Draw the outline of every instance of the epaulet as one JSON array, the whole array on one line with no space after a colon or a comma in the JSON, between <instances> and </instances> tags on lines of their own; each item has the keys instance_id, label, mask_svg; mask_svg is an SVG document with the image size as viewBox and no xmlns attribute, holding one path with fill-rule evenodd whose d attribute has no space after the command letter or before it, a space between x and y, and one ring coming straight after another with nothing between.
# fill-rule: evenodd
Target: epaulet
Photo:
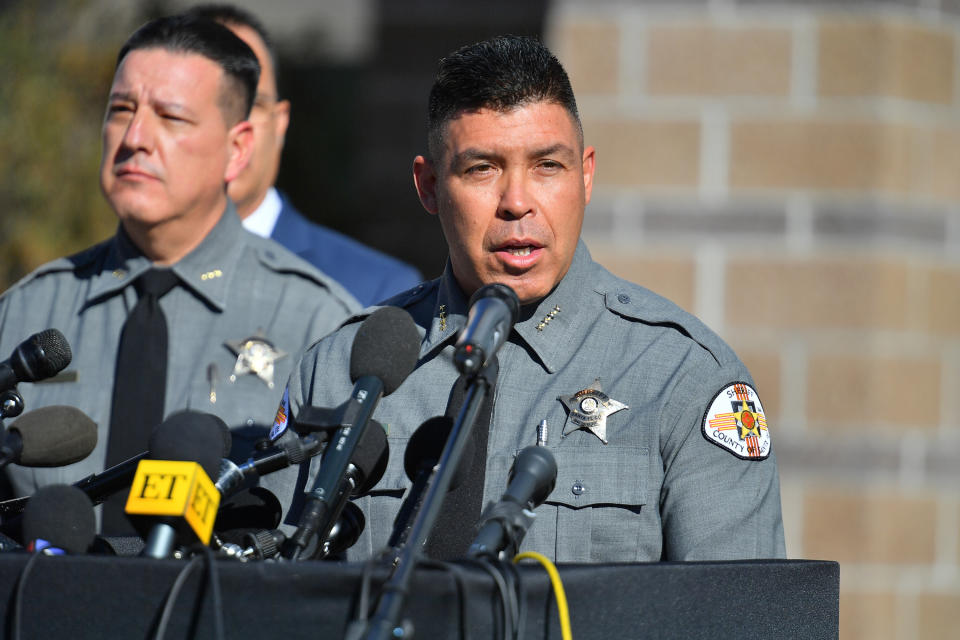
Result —
<instances>
[{"instance_id":1,"label":"epaulet","mask_svg":"<svg viewBox=\"0 0 960 640\"><path fill-rule=\"evenodd\" d=\"M694 315L682 309L675 303L640 285L622 279L604 270L606 277L601 277L594 289L604 297L604 301L608 310L623 317L654 326L659 326L675 330L692 340L708 351L717 362L722 365L737 360L735 353L719 336Z\"/></svg>"},{"instance_id":2,"label":"epaulet","mask_svg":"<svg viewBox=\"0 0 960 640\"><path fill-rule=\"evenodd\" d=\"M108 239L72 255L55 259L38 267L10 287L7 291L13 291L43 277L58 273L75 273L80 274L90 271L95 271L102 262L112 239Z\"/></svg>"},{"instance_id":3,"label":"epaulet","mask_svg":"<svg viewBox=\"0 0 960 640\"><path fill-rule=\"evenodd\" d=\"M298 275L327 289L351 311L359 308L359 304L354 297L338 282L314 266L275 242L257 238L251 245L259 261L267 268L277 273Z\"/></svg>"},{"instance_id":4,"label":"epaulet","mask_svg":"<svg viewBox=\"0 0 960 640\"><path fill-rule=\"evenodd\" d=\"M414 306L418 302L426 298L438 288L439 284L439 279L432 280L423 282L405 291L395 295L380 303L378 306L394 306L407 309Z\"/></svg>"},{"instance_id":5,"label":"epaulet","mask_svg":"<svg viewBox=\"0 0 960 640\"><path fill-rule=\"evenodd\" d=\"M374 305L366 307L358 312L353 314L341 323L340 328L363 321L373 313L382 307L391 306L408 309L414 306L417 302L426 298L429 294L436 286L436 281L428 281L419 284Z\"/></svg>"}]
</instances>

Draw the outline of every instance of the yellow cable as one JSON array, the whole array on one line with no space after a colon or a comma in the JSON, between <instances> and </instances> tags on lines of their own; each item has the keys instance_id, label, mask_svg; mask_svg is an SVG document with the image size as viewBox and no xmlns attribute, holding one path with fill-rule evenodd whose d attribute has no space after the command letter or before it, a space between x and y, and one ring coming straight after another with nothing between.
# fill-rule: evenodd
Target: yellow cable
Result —
<instances>
[{"instance_id":1,"label":"yellow cable","mask_svg":"<svg viewBox=\"0 0 960 640\"><path fill-rule=\"evenodd\" d=\"M572 635L570 625L569 612L564 588L558 572L552 561L540 553L527 551L517 554L512 561L516 564L521 560L527 558L537 560L545 569L549 575L557 603L562 635L563 640L572 640Z\"/></svg>"}]
</instances>

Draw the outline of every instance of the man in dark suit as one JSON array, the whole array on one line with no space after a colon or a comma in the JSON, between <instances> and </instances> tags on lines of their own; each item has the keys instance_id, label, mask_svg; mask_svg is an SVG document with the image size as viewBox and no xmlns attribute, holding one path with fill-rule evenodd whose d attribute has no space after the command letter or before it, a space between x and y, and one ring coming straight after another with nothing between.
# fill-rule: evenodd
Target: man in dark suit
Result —
<instances>
[{"instance_id":1,"label":"man in dark suit","mask_svg":"<svg viewBox=\"0 0 960 640\"><path fill-rule=\"evenodd\" d=\"M262 236L273 239L339 282L364 305L371 305L421 282L421 275L414 267L364 245L342 234L311 222L296 210L288 198L274 187L290 115L290 101L279 99L276 78L275 56L268 35L259 20L248 12L230 5L202 5L189 9L189 13L217 21L230 29L251 47L260 62L262 71L253 108L249 118L254 130L254 148L252 160L242 174L230 184L229 193L247 229Z\"/></svg>"}]
</instances>

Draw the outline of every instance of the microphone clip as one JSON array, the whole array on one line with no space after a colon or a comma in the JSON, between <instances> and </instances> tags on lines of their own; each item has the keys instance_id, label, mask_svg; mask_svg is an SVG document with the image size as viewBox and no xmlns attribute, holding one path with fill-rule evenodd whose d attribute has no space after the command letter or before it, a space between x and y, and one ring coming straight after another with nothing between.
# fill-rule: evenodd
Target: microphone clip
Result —
<instances>
[{"instance_id":1,"label":"microphone clip","mask_svg":"<svg viewBox=\"0 0 960 640\"><path fill-rule=\"evenodd\" d=\"M478 529L482 530L487 525L493 525L499 527L503 534L503 549L490 548L479 540L473 542L468 551L467 557L487 557L495 559L501 556L512 558L517 554L520 543L535 520L535 513L519 503L509 500L504 500L497 502L491 502L484 511L478 523Z\"/></svg>"},{"instance_id":2,"label":"microphone clip","mask_svg":"<svg viewBox=\"0 0 960 640\"><path fill-rule=\"evenodd\" d=\"M22 397L19 393L16 388L12 388L0 391L0 419L7 419L17 417L23 412L25 405Z\"/></svg>"}]
</instances>

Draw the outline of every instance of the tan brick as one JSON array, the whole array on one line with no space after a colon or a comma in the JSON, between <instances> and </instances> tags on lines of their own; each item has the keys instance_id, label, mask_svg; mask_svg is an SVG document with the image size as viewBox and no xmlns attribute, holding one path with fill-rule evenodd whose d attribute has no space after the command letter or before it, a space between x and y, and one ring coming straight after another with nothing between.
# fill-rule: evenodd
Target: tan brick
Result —
<instances>
[{"instance_id":1,"label":"tan brick","mask_svg":"<svg viewBox=\"0 0 960 640\"><path fill-rule=\"evenodd\" d=\"M920 25L877 20L826 20L821 23L818 36L818 90L821 95L831 97L890 96L932 103L949 104L953 98L954 72L954 41L952 35L944 30Z\"/></svg>"},{"instance_id":2,"label":"tan brick","mask_svg":"<svg viewBox=\"0 0 960 640\"><path fill-rule=\"evenodd\" d=\"M694 303L695 267L692 259L686 258L634 256L614 251L593 252L593 257L614 274L645 287L669 299L688 311L692 311Z\"/></svg>"},{"instance_id":3,"label":"tan brick","mask_svg":"<svg viewBox=\"0 0 960 640\"><path fill-rule=\"evenodd\" d=\"M897 636L897 599L894 593L847 593L841 592L839 613L840 629L839 637L845 640L895 640Z\"/></svg>"},{"instance_id":4,"label":"tan brick","mask_svg":"<svg viewBox=\"0 0 960 640\"><path fill-rule=\"evenodd\" d=\"M584 123L586 143L595 146L597 150L597 171L595 180L597 185L687 187L696 187L699 179L699 163L700 129L698 122L669 121L606 120Z\"/></svg>"},{"instance_id":5,"label":"tan brick","mask_svg":"<svg viewBox=\"0 0 960 640\"><path fill-rule=\"evenodd\" d=\"M613 93L619 90L619 64L620 30L618 25L612 23L579 21L562 24L555 35L556 39L555 49L569 76L576 95L580 96L592 93Z\"/></svg>"},{"instance_id":6,"label":"tan brick","mask_svg":"<svg viewBox=\"0 0 960 640\"><path fill-rule=\"evenodd\" d=\"M929 283L927 289L927 329L935 333L955 336L960 334L960 269L943 266L932 269L929 275Z\"/></svg>"},{"instance_id":7,"label":"tan brick","mask_svg":"<svg viewBox=\"0 0 960 640\"><path fill-rule=\"evenodd\" d=\"M938 359L908 358L873 358L831 355L812 356L808 361L807 380L807 414L810 426L832 429L845 425L862 426L869 424L908 428L934 428L940 423L940 405L941 363Z\"/></svg>"},{"instance_id":8,"label":"tan brick","mask_svg":"<svg viewBox=\"0 0 960 640\"><path fill-rule=\"evenodd\" d=\"M654 27L649 30L647 56L647 90L650 95L720 95L787 96L790 90L791 62L791 36L789 30L777 28L732 28L703 25Z\"/></svg>"},{"instance_id":9,"label":"tan brick","mask_svg":"<svg viewBox=\"0 0 960 640\"><path fill-rule=\"evenodd\" d=\"M841 563L884 564L932 564L935 556L936 502L934 498L907 496L890 491L875 490L861 493L842 491L829 487L809 489L804 502L804 520L803 547L808 558L836 560Z\"/></svg>"},{"instance_id":10,"label":"tan brick","mask_svg":"<svg viewBox=\"0 0 960 640\"><path fill-rule=\"evenodd\" d=\"M915 163L918 131L910 126L876 122L808 120L744 121L731 124L729 181L732 188L798 188L884 191L906 193L916 188Z\"/></svg>"},{"instance_id":11,"label":"tan brick","mask_svg":"<svg viewBox=\"0 0 960 640\"><path fill-rule=\"evenodd\" d=\"M737 347L737 352L742 361L746 364L753 378L765 412L768 422L775 431L777 427L776 420L780 416L781 398L781 360L779 354L752 350L748 347L744 348Z\"/></svg>"},{"instance_id":12,"label":"tan brick","mask_svg":"<svg viewBox=\"0 0 960 640\"><path fill-rule=\"evenodd\" d=\"M960 129L954 128L942 128L933 130L928 173L930 195L936 198L951 201L960 201Z\"/></svg>"},{"instance_id":13,"label":"tan brick","mask_svg":"<svg viewBox=\"0 0 960 640\"><path fill-rule=\"evenodd\" d=\"M960 626L960 593L944 594L928 594L921 594L917 599L917 610L918 632L915 637L919 640L956 640Z\"/></svg>"},{"instance_id":14,"label":"tan brick","mask_svg":"<svg viewBox=\"0 0 960 640\"><path fill-rule=\"evenodd\" d=\"M726 321L733 327L823 328L874 328L899 329L905 326L906 318L908 274L905 265L880 260L825 259L812 261L788 260L782 262L733 260L728 263L726 277Z\"/></svg>"}]
</instances>

